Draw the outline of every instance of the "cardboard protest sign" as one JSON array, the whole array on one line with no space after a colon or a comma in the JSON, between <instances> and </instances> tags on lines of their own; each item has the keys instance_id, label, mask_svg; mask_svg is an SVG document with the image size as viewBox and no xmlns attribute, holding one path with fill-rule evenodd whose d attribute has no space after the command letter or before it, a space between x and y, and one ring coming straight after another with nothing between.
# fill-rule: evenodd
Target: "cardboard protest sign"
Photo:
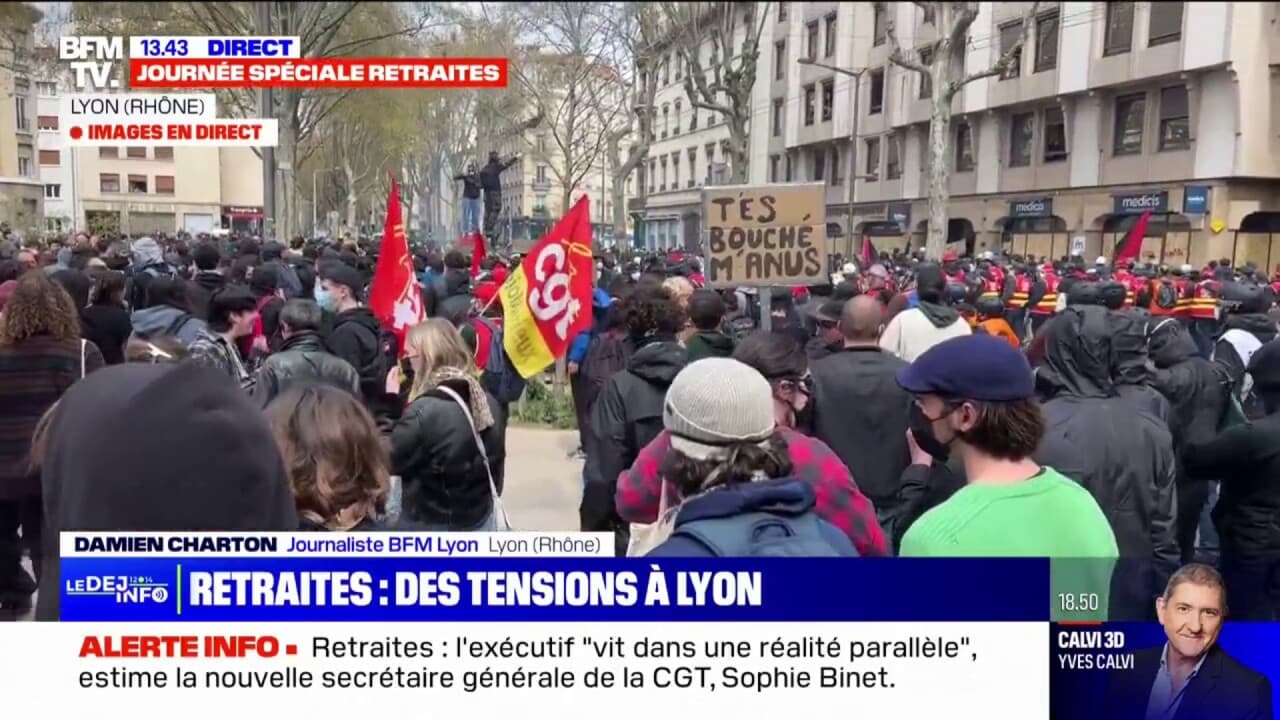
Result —
<instances>
[{"instance_id":1,"label":"cardboard protest sign","mask_svg":"<svg viewBox=\"0 0 1280 720\"><path fill-rule=\"evenodd\" d=\"M728 186L703 189L703 200L707 242L706 278L711 287L808 285L823 283L827 254L825 186L821 184L797 185Z\"/></svg>"}]
</instances>

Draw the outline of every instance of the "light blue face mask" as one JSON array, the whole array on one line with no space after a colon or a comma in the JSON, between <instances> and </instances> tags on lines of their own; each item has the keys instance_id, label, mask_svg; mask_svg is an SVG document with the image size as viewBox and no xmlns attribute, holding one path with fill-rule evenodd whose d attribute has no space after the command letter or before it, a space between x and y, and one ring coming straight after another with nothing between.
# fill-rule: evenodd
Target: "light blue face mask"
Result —
<instances>
[{"instance_id":1,"label":"light blue face mask","mask_svg":"<svg viewBox=\"0 0 1280 720\"><path fill-rule=\"evenodd\" d=\"M337 302L333 295L321 285L317 283L314 288L314 298L317 303L323 310L330 311L336 310Z\"/></svg>"}]
</instances>

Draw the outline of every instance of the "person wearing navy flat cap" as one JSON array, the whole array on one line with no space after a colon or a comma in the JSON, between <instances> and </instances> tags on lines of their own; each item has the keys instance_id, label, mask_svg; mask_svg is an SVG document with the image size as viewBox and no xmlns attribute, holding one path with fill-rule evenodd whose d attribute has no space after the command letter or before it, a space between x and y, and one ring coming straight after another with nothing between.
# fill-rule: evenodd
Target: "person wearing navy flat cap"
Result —
<instances>
[{"instance_id":1,"label":"person wearing navy flat cap","mask_svg":"<svg viewBox=\"0 0 1280 720\"><path fill-rule=\"evenodd\" d=\"M928 350L897 374L898 384L913 396L914 409L925 421L913 423L916 442L923 448L944 448L962 461L968 483L944 502L925 513L905 532L900 555L923 557L1034 557L1095 559L1077 563L1066 573L1055 573L1055 591L1060 580L1066 592L1099 594L1101 610L1106 611L1112 564L1118 553L1114 534L1097 503L1087 491L1052 468L1039 465L1030 458L1041 440L1045 425L1035 395L1033 374L1024 356L1005 341L994 336L974 335L947 340ZM1097 619L1079 614L1061 619Z\"/></svg>"}]
</instances>

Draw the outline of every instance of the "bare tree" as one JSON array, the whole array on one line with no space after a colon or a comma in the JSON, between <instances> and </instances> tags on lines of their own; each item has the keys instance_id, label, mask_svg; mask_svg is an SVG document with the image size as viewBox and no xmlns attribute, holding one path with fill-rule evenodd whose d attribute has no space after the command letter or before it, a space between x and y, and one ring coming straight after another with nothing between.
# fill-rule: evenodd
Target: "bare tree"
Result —
<instances>
[{"instance_id":1,"label":"bare tree","mask_svg":"<svg viewBox=\"0 0 1280 720\"><path fill-rule=\"evenodd\" d=\"M33 32L46 15L29 2L8 2L0 4L0 69L15 71L28 66L31 55Z\"/></svg>"},{"instance_id":2,"label":"bare tree","mask_svg":"<svg viewBox=\"0 0 1280 720\"><path fill-rule=\"evenodd\" d=\"M623 78L627 84L629 99L622 121L611 131L607 140L607 156L612 169L610 195L613 208L612 219L614 238L620 240L625 237L627 228L626 183L631 174L638 171L636 187L638 204L643 206L647 195L646 163L653 134L656 115L655 100L658 83L656 67L660 54L656 51L660 43L660 9L652 3L631 2L623 4L615 15L614 36L623 39L615 66L630 72L630 78Z\"/></svg>"},{"instance_id":3,"label":"bare tree","mask_svg":"<svg viewBox=\"0 0 1280 720\"><path fill-rule=\"evenodd\" d=\"M947 239L952 149L954 136L952 124L954 100L963 87L975 81L1004 73L1021 59L1021 50L1028 38L1040 3L1032 1L1022 17L1020 38L1010 47L1000 49L1002 55L989 67L965 73L965 59L969 44L969 31L979 12L979 2L920 2L913 4L922 11L922 20L937 29L937 39L913 50L903 49L891 20L885 23L891 62L928 80L932 86L931 109L927 153L929 214L926 252L929 258L940 259ZM891 4L876 2L876 12L891 13L895 7Z\"/></svg>"},{"instance_id":4,"label":"bare tree","mask_svg":"<svg viewBox=\"0 0 1280 720\"><path fill-rule=\"evenodd\" d=\"M759 56L759 39L768 16L770 3L726 2L662 2L661 7L665 22L664 33L669 37L685 67L684 88L693 108L709 110L718 114L727 123L731 161L731 183L742 184L747 182L750 153L749 138L753 91L756 79ZM703 46L709 46L709 56L704 59L702 53Z\"/></svg>"}]
</instances>

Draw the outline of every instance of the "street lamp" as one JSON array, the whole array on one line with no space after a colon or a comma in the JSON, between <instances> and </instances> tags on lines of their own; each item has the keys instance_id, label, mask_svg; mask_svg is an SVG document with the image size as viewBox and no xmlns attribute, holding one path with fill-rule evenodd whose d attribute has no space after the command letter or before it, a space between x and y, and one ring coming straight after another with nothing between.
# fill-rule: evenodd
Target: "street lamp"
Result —
<instances>
[{"instance_id":1,"label":"street lamp","mask_svg":"<svg viewBox=\"0 0 1280 720\"><path fill-rule=\"evenodd\" d=\"M826 69L855 78L852 96L852 115L849 140L850 144L849 157L850 168L847 201L847 233L848 251L852 253L853 216L855 200L854 188L856 179L870 179L876 177L871 175L858 175L857 170L857 128L859 120L859 105L861 82L863 75L867 72L867 68L848 69L816 61L810 58L801 57L797 60L798 64Z\"/></svg>"},{"instance_id":2,"label":"street lamp","mask_svg":"<svg viewBox=\"0 0 1280 720\"><path fill-rule=\"evenodd\" d=\"M313 170L312 217L312 235L316 233L318 222L318 204L317 181L319 174L341 171L342 168L325 168Z\"/></svg>"}]
</instances>

